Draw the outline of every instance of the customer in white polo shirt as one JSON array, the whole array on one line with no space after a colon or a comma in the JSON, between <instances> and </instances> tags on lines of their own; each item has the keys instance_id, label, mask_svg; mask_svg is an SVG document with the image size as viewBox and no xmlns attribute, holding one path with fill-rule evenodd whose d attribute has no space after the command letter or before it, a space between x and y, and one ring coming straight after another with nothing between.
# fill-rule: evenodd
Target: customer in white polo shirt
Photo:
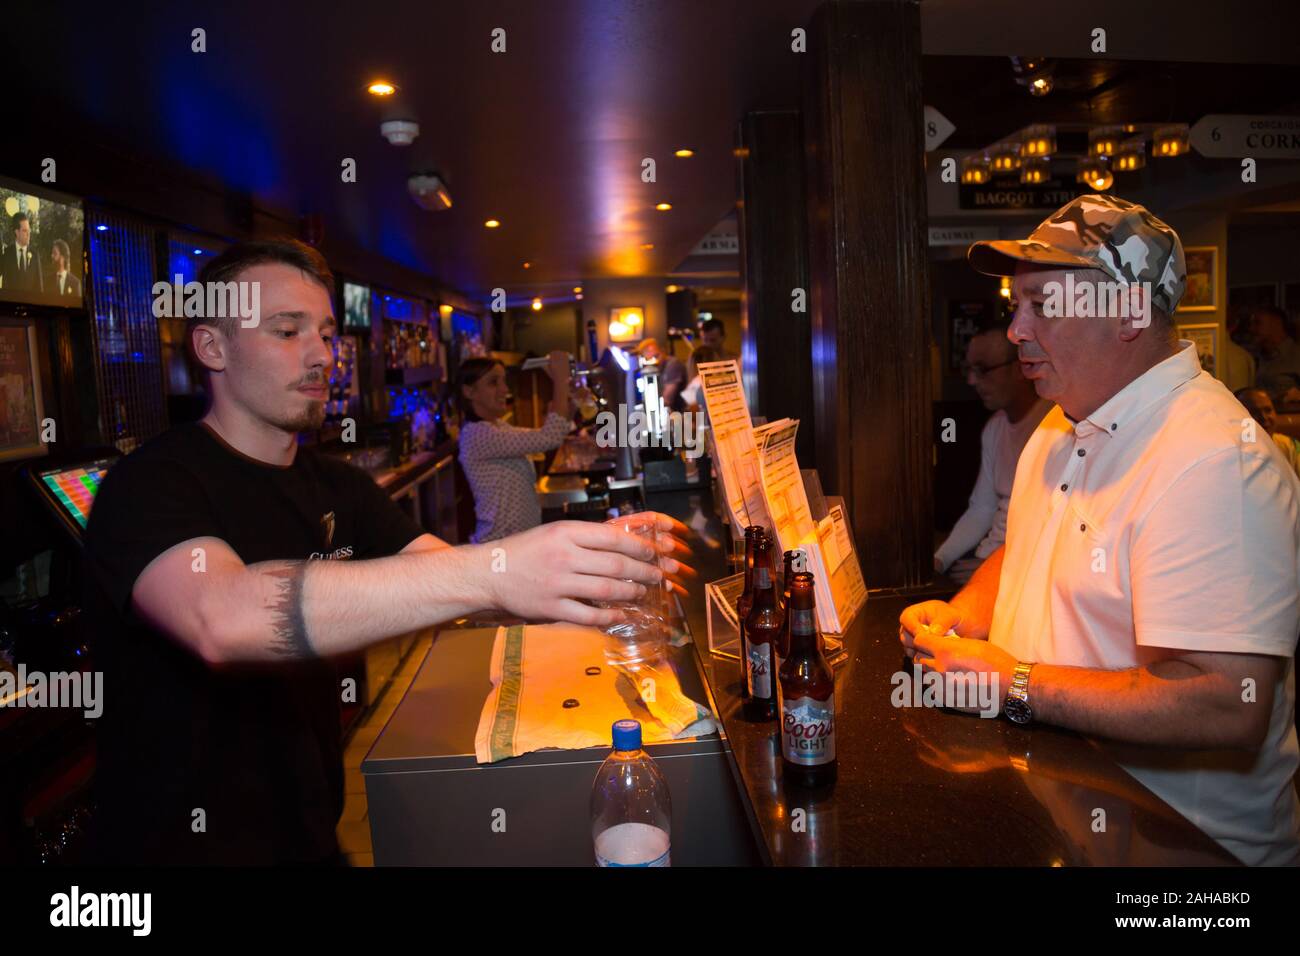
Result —
<instances>
[{"instance_id":1,"label":"customer in white polo shirt","mask_svg":"<svg viewBox=\"0 0 1300 956\"><path fill-rule=\"evenodd\" d=\"M1300 809L1292 780L1300 763L1296 736L1294 659L1300 624L1300 483L1272 442L1222 384L1201 369L1192 343L1176 340L1170 318L1186 285L1183 252L1176 233L1142 207L1106 195L1074 199L1037 228L1028 240L976 243L968 255L975 269L1014 276L1015 315L1007 333L1039 395L1057 403L1027 443L1019 461L1009 508L1006 543L950 602L929 601L909 607L901 617L900 639L922 669L996 676L1008 719L1059 725L1099 738L1131 774L1247 864L1300 864ZM1127 295L1108 301L1106 284L1120 283Z\"/></svg>"}]
</instances>

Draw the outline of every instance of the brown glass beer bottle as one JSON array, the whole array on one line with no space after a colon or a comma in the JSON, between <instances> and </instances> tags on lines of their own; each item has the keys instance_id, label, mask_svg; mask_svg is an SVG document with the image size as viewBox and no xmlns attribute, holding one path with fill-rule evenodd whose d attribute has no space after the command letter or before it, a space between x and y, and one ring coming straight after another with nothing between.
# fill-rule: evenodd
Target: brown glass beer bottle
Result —
<instances>
[{"instance_id":1,"label":"brown glass beer bottle","mask_svg":"<svg viewBox=\"0 0 1300 956\"><path fill-rule=\"evenodd\" d=\"M746 620L745 638L748 652L746 670L748 697L745 708L746 716L752 720L771 720L777 717L777 681L775 665L776 644L780 638L784 616L778 600L773 557L774 545L771 539L765 536L755 546L752 605Z\"/></svg>"},{"instance_id":2,"label":"brown glass beer bottle","mask_svg":"<svg viewBox=\"0 0 1300 956\"><path fill-rule=\"evenodd\" d=\"M753 586L754 550L756 542L766 533L762 526L750 526L745 529L744 587L736 607L740 642L739 647L739 655L741 667L741 695L743 700L747 700L749 696L747 675L746 677L748 654L745 633L746 619L752 607Z\"/></svg>"},{"instance_id":3,"label":"brown glass beer bottle","mask_svg":"<svg viewBox=\"0 0 1300 956\"><path fill-rule=\"evenodd\" d=\"M790 639L788 655L781 667L778 680L782 760L786 777L798 785L814 788L834 783L837 771L835 727L834 675L822 652L816 620L813 575L807 572L796 572L791 580L788 608Z\"/></svg>"}]
</instances>

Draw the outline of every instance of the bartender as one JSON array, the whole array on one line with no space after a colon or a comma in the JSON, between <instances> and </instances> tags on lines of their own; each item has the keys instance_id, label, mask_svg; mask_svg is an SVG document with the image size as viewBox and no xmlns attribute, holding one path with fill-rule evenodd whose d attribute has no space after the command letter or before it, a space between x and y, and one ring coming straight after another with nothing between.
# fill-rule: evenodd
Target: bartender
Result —
<instances>
[{"instance_id":1,"label":"bartender","mask_svg":"<svg viewBox=\"0 0 1300 956\"><path fill-rule=\"evenodd\" d=\"M501 421L508 409L509 393L503 363L484 356L463 361L457 376L457 390L464 404L464 420L459 437L459 458L471 488L475 504L476 528L470 539L476 543L491 541L534 528L541 524L541 509L535 488L535 469L526 456L559 448L572 427L569 356L563 351L552 351L546 371L553 383L553 395L545 423L539 428L521 428Z\"/></svg>"},{"instance_id":2,"label":"bartender","mask_svg":"<svg viewBox=\"0 0 1300 956\"><path fill-rule=\"evenodd\" d=\"M1246 864L1300 864L1300 809L1293 783L1297 767L1294 661L1300 618L1300 483L1266 432L1243 428L1250 415L1222 384L1201 368L1194 343L1178 340L1172 317L1186 285L1184 253L1176 232L1142 206L1103 194L1077 198L1042 223L1028 239L977 242L968 253L973 268L989 274L1013 276L1010 339L1039 396L1056 404L1033 432L1020 457L1010 500L1005 542L951 601L926 601L903 611L900 636L916 667L988 681L1011 721L1060 725L1103 740L1125 769Z\"/></svg>"},{"instance_id":3,"label":"bartender","mask_svg":"<svg viewBox=\"0 0 1300 956\"><path fill-rule=\"evenodd\" d=\"M658 554L672 545L667 535L653 543L605 525L560 521L500 540L495 547L451 547L416 526L363 471L300 446L297 433L322 426L332 357L334 279L319 252L295 240L266 240L232 246L204 267L202 283L259 283L260 314L247 317L189 318L189 343L207 376L212 405L201 421L172 428L117 463L104 479L86 533L87 618L95 632L98 663L112 692L96 731L99 858L111 863L326 864L340 862L334 831L343 806L341 685L332 657L481 610L498 609L520 618L606 626L621 620L621 612L589 606L588 600L636 600L679 566ZM662 532L681 526L659 515Z\"/></svg>"}]
</instances>

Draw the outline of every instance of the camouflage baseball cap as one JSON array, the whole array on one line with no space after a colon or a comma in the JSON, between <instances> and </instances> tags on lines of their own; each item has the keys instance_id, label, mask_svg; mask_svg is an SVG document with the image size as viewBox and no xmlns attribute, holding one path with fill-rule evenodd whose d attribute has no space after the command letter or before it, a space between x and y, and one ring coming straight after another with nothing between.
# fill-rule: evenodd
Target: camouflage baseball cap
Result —
<instances>
[{"instance_id":1,"label":"camouflage baseball cap","mask_svg":"<svg viewBox=\"0 0 1300 956\"><path fill-rule=\"evenodd\" d=\"M1152 303L1167 314L1173 314L1186 286L1186 270L1182 245L1175 231L1144 207L1106 194L1079 196L1046 219L1024 240L989 240L974 243L968 250L968 261L978 272L1001 276L1014 274L1016 261L1071 268L1097 268L1122 283L1150 282Z\"/></svg>"}]
</instances>

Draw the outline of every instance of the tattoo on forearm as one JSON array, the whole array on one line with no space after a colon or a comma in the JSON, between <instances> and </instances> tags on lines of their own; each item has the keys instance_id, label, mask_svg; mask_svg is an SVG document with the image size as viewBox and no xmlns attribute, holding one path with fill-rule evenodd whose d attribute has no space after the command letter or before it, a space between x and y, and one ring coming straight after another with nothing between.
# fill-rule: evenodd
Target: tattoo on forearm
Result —
<instances>
[{"instance_id":1,"label":"tattoo on forearm","mask_svg":"<svg viewBox=\"0 0 1300 956\"><path fill-rule=\"evenodd\" d=\"M272 624L275 636L270 646L274 654L297 659L316 657L316 653L308 637L303 604L303 586L307 562L296 562L288 566L264 571L265 575L275 579L275 593L268 605L272 613Z\"/></svg>"}]
</instances>

